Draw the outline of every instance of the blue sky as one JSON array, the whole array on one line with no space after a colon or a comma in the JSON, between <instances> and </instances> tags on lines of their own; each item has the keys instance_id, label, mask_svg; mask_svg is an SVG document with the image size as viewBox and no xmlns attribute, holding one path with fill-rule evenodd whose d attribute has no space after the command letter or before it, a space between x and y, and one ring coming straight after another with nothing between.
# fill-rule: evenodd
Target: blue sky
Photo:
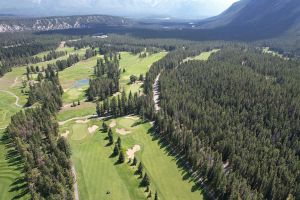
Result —
<instances>
[{"instance_id":1,"label":"blue sky","mask_svg":"<svg viewBox=\"0 0 300 200\"><path fill-rule=\"evenodd\" d=\"M226 9L233 3L238 0L0 0L0 7L7 8L12 11L14 10L22 11L23 7L29 9L33 12L38 12L38 9L49 12L49 14L90 14L104 14L130 16L151 16L155 15L160 16L169 16L181 18L197 18L205 16L211 16L219 14Z\"/></svg>"}]
</instances>

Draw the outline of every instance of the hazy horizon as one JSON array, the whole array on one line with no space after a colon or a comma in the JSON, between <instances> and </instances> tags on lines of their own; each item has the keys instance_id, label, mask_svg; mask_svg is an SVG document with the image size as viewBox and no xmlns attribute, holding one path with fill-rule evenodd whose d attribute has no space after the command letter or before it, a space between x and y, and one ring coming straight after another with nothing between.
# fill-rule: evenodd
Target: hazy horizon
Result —
<instances>
[{"instance_id":1,"label":"hazy horizon","mask_svg":"<svg viewBox=\"0 0 300 200\"><path fill-rule=\"evenodd\" d=\"M56 0L12 0L8 1L4 0L0 0L0 14L12 14L19 15L40 16L63 15L75 15L100 14L117 16L136 17L136 18L143 17L152 17L156 16L188 19L195 18L202 18L217 15L221 13L238 0L163 0L109 0L111 1L103 0L61 0L57 2Z\"/></svg>"}]
</instances>

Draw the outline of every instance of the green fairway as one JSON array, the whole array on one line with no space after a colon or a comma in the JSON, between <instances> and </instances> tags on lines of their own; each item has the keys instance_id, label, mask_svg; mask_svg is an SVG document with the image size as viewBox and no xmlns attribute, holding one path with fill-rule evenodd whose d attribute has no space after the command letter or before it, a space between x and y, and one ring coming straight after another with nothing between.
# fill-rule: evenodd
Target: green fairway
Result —
<instances>
[{"instance_id":1,"label":"green fairway","mask_svg":"<svg viewBox=\"0 0 300 200\"><path fill-rule=\"evenodd\" d=\"M13 149L11 144L7 143L6 144L7 140L3 138L3 133L0 129L0 199L2 200L21 199L30 199L29 195L26 192L26 188L24 184L26 184L22 180L23 175L20 171L20 167L22 167L22 163L21 165L20 160L17 156L14 155L14 149ZM10 152L10 154L7 153Z\"/></svg>"},{"instance_id":2,"label":"green fairway","mask_svg":"<svg viewBox=\"0 0 300 200\"><path fill-rule=\"evenodd\" d=\"M72 118L79 117L96 114L96 104L95 104L91 102L82 102L80 106L64 108L59 112L57 117L58 121L64 121Z\"/></svg>"},{"instance_id":3,"label":"green fairway","mask_svg":"<svg viewBox=\"0 0 300 200\"><path fill-rule=\"evenodd\" d=\"M141 73L145 76L146 73L149 69L153 63L159 60L164 57L167 53L168 52L163 52L155 54L149 55L145 58L139 58L139 55L135 55L127 52L121 52L121 56L120 67L122 72L124 68L126 73L121 73L120 84L121 89L125 88L125 89L128 93L131 89L132 92L137 92L139 89L141 85L137 84L135 84L129 85L130 80L130 76L133 75L139 77Z\"/></svg>"},{"instance_id":4,"label":"green fairway","mask_svg":"<svg viewBox=\"0 0 300 200\"><path fill-rule=\"evenodd\" d=\"M107 146L108 141L106 140L107 134L97 131L93 134L89 134L80 140L74 140L73 135L80 129L77 123L73 121L60 127L63 134L68 129L70 133L69 139L72 149L73 154L72 158L76 168L80 199L121 199L128 200L132 199L136 200L141 199L145 199L147 195L144 191L144 188L139 188L140 179L134 173L137 167L132 167L127 163L115 165L117 158L110 158L113 151L113 146ZM175 157L168 155L167 150L163 147L149 134L151 126L151 123L143 123L136 117L121 117L123 118L113 119L106 122L109 126L112 121L116 121L116 125L113 129L115 142L119 135L122 140L122 149L125 153L127 159L126 151L136 145L140 145L141 150L136 153L138 160L141 160L144 166L144 171L150 176L152 196L157 189L160 200L177 200L203 199L202 191L193 189L195 184L189 178L185 171L177 166ZM98 120L92 120L87 123L89 127L95 124L100 127L102 122ZM121 135L119 130L127 130L127 135ZM111 194L106 194L108 190Z\"/></svg>"},{"instance_id":5,"label":"green fairway","mask_svg":"<svg viewBox=\"0 0 300 200\"><path fill-rule=\"evenodd\" d=\"M207 52L203 52L199 55L193 58L193 60L202 60L203 61L208 60L208 59L212 53L218 52L220 49L214 49L212 50Z\"/></svg>"},{"instance_id":6,"label":"green fairway","mask_svg":"<svg viewBox=\"0 0 300 200\"><path fill-rule=\"evenodd\" d=\"M0 91L0 128L4 128L10 123L10 119L12 115L13 115L21 109L15 105L16 99L15 97L11 95L4 92Z\"/></svg>"},{"instance_id":7,"label":"green fairway","mask_svg":"<svg viewBox=\"0 0 300 200\"><path fill-rule=\"evenodd\" d=\"M67 89L73 86L75 82L84 79L88 79L93 75L94 69L95 64L96 66L97 60L97 59L101 57L99 54L98 56L96 56L86 60L83 60L68 68L59 73L59 77L61 81L61 84L64 89Z\"/></svg>"}]
</instances>

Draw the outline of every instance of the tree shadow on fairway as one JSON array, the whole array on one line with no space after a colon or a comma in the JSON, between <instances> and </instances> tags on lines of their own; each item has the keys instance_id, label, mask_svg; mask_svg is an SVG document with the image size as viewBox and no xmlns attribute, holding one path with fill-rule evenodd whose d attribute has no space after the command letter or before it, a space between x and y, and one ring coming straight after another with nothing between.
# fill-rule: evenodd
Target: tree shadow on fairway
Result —
<instances>
[{"instance_id":1,"label":"tree shadow on fairway","mask_svg":"<svg viewBox=\"0 0 300 200\"><path fill-rule=\"evenodd\" d=\"M203 195L203 199L205 200L209 200L211 199L208 194L207 189L204 184L200 180L200 175L197 173L193 172L192 167L192 166L187 160L183 148L177 147L170 144L170 141L168 137L164 135L159 134L157 128L153 127L148 130L148 134L152 136L152 141L157 142L157 143L162 151L163 150L165 154L172 158L175 161L178 168L181 172L182 180L184 181L193 182L194 184L191 188L191 192L199 192Z\"/></svg>"},{"instance_id":2,"label":"tree shadow on fairway","mask_svg":"<svg viewBox=\"0 0 300 200\"><path fill-rule=\"evenodd\" d=\"M4 145L6 152L5 159L10 167L11 167L11 170L15 171L19 174L24 172L24 163L21 156L15 148L15 147L11 139L8 135L6 131L3 136L0 139L0 145ZM20 176L15 178L9 187L10 187L9 192L14 193L15 195L12 199L16 200L17 199L21 199L25 196L29 194L29 190L27 181L25 176L21 175Z\"/></svg>"},{"instance_id":3,"label":"tree shadow on fairway","mask_svg":"<svg viewBox=\"0 0 300 200\"><path fill-rule=\"evenodd\" d=\"M140 125L148 123L150 121L143 120L139 120L135 122L131 125L131 127L135 127Z\"/></svg>"}]
</instances>

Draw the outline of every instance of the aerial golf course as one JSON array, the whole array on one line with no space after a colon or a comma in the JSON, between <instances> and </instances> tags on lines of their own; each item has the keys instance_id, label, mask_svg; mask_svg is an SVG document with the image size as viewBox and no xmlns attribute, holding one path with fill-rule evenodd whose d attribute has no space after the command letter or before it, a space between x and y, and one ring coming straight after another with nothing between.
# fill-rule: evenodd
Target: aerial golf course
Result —
<instances>
[{"instance_id":1,"label":"aerial golf course","mask_svg":"<svg viewBox=\"0 0 300 200\"><path fill-rule=\"evenodd\" d=\"M134 157L144 165L144 171L148 174L150 181L150 190L153 198L156 191L160 200L179 199L203 199L204 195L199 185L195 184L184 163L179 160L163 142L156 137L151 122L142 120L139 116L128 116L112 119L101 119L93 117L96 113L96 102L86 102L85 91L88 87L89 80L93 75L93 71L98 58L103 57L99 55L81 61L59 73L59 77L64 91L63 98L63 107L56 117L59 123L60 134L69 141L72 151L72 159L76 172L79 199L129 199L146 199L148 195L144 187L140 187L141 178L135 174L138 166L132 166L132 161ZM8 155L13 152L9 143L3 135L4 129L9 124L11 116L22 109L27 100L26 89L22 83L26 76L26 65L15 68L0 79L0 134L1 138L0 149L0 199L28 199L24 183L20 180L22 164L21 159L12 160ZM122 72L120 79L120 91L142 93L142 82L129 84L131 75L139 76L147 72L152 64L165 56L167 52L154 53L143 58L127 52L121 52L120 68ZM117 157L112 157L113 147L107 145L107 133L101 129L103 122L111 128L115 142L119 136L122 141L122 150L125 156L124 164L117 164ZM85 49L74 50L74 48L62 47L56 50L67 50L67 55L58 59L63 59L74 52L84 56ZM213 51L199 56L194 59L206 60ZM50 63L55 63L57 59L35 64L46 67ZM73 102L80 102L80 105L72 106ZM37 55L44 56L47 52Z\"/></svg>"}]
</instances>

